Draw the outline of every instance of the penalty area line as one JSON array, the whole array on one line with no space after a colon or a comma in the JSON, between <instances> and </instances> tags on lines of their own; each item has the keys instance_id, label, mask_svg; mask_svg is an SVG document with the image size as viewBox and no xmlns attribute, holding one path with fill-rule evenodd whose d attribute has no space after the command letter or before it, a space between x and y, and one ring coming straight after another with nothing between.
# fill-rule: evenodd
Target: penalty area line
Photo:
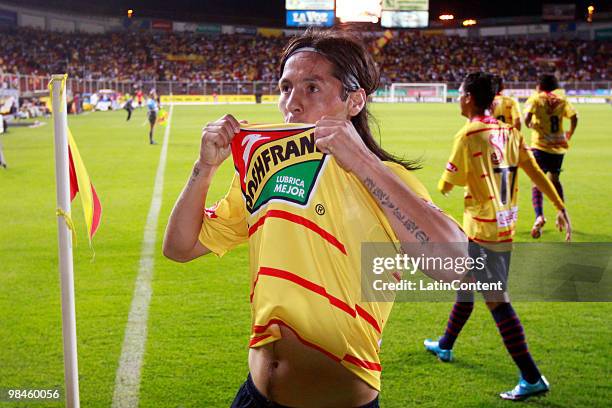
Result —
<instances>
[{"instance_id":1,"label":"penalty area line","mask_svg":"<svg viewBox=\"0 0 612 408\"><path fill-rule=\"evenodd\" d=\"M148 311L152 292L151 285L154 263L154 254L156 241L158 220L161 207L164 179L173 108L171 104L169 112L154 185L153 195L146 222L138 273L136 280L132 302L125 331L125 335L118 367L115 379L115 385L112 403L112 408L138 408L142 364L147 336Z\"/></svg>"}]
</instances>

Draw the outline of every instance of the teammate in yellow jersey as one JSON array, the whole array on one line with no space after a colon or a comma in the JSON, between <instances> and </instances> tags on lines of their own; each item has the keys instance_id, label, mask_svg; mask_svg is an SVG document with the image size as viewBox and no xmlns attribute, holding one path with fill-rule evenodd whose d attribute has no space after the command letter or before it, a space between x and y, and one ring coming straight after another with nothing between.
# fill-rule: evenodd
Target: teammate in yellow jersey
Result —
<instances>
[{"instance_id":1,"label":"teammate in yellow jersey","mask_svg":"<svg viewBox=\"0 0 612 408\"><path fill-rule=\"evenodd\" d=\"M192 173L171 214L163 245L164 254L173 260L185 262L211 252L220 255L242 242L249 242L251 278L251 306L253 327L249 353L249 376L236 395L232 407L326 406L341 407L377 407L380 384L379 344L390 308L389 304L361 301L360 249L362 242L381 240L390 243L459 242L450 256L467 257L467 239L456 223L431 204L426 191L410 170L414 168L411 163L396 159L378 145L369 128L367 98L378 88L379 74L371 56L361 42L349 34L336 31L310 30L291 40L280 59L279 109L287 123L315 124L316 160L325 160L324 167L307 180L301 174L279 175L273 179L279 183L293 183L306 193L306 181L313 181L312 200L299 204L278 198L260 201L259 197L244 195L242 175L236 176L229 193L215 208L205 211L204 205L210 184L219 166L230 154L233 139L240 133L241 124L230 114L204 126L200 151ZM299 150L295 142L275 145L261 153L257 170L244 175L250 178L246 193L259 194L259 183L269 179L268 171L296 158ZM267 129L259 128L256 132L241 135L245 152L237 158L248 159L256 143L261 143ZM311 147L309 136L304 136L299 143L304 151ZM282 171L290 172L297 166L287 166Z\"/></svg>"},{"instance_id":2,"label":"teammate in yellow jersey","mask_svg":"<svg viewBox=\"0 0 612 408\"><path fill-rule=\"evenodd\" d=\"M540 167L548 176L555 187L560 197L564 200L564 193L560 178L564 156L569 147L569 143L576 129L578 122L577 112L572 105L566 98L563 90L559 89L559 85L556 76L549 74L545 74L540 78L536 93L529 98L525 107L526 112L525 121L526 126L532 129L531 140L531 149ZM536 186L532 187L532 201L536 218L531 233L532 237L537 239L541 236L543 228L546 222L543 211L543 202L542 191ZM563 121L567 117L570 121L570 130L564 133Z\"/></svg>"},{"instance_id":3,"label":"teammate in yellow jersey","mask_svg":"<svg viewBox=\"0 0 612 408\"><path fill-rule=\"evenodd\" d=\"M505 123L515 127L519 132L521 129L521 115L519 106L516 100L508 96L503 95L502 93L504 89L503 78L500 76L495 75L494 80L497 90L494 100L491 106L491 116Z\"/></svg>"},{"instance_id":4,"label":"teammate in yellow jersey","mask_svg":"<svg viewBox=\"0 0 612 408\"><path fill-rule=\"evenodd\" d=\"M455 185L465 186L463 226L470 240L470 254L472 258L485 257L486 267L482 270L472 270L469 276L481 282L491 283L501 281L506 287L511 253L511 242L514 234L518 211L517 202L518 168L523 169L536 185L544 191L558 209L558 226L566 229L566 241L571 239L571 226L563 203L550 182L539 168L518 130L484 114L494 99L495 93L491 75L480 72L467 75L460 89L460 100L461 114L470 120L455 136L453 151L439 184L439 190L446 196ZM521 376L518 384L513 390L499 394L503 399L521 400L549 391L549 383L540 373L528 350L522 325L510 302L506 289L497 292L483 291L482 295L496 323L507 350L520 370ZM470 316L474 306L474 292L461 291L457 293L457 299L450 314L444 335L437 340L426 339L424 343L426 349L438 356L441 361L452 361L452 348L460 332Z\"/></svg>"}]
</instances>

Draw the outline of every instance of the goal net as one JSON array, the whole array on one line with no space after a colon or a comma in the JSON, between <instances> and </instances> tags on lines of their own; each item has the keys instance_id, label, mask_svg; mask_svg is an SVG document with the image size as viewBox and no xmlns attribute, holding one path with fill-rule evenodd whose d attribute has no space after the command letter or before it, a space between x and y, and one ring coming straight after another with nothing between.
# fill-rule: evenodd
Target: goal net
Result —
<instances>
[{"instance_id":1,"label":"goal net","mask_svg":"<svg viewBox=\"0 0 612 408\"><path fill-rule=\"evenodd\" d=\"M447 103L447 87L446 83L393 83L390 88L389 101L394 103L401 102L436 102Z\"/></svg>"}]
</instances>

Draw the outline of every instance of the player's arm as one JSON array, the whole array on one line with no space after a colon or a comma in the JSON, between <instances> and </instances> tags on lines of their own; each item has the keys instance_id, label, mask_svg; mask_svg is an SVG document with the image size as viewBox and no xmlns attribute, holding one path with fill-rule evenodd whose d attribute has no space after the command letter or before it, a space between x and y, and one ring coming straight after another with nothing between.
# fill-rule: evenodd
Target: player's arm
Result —
<instances>
[{"instance_id":1,"label":"player's arm","mask_svg":"<svg viewBox=\"0 0 612 408\"><path fill-rule=\"evenodd\" d=\"M454 187L454 185L446 181L442 178L441 178L438 183L437 188L443 195L447 196Z\"/></svg>"},{"instance_id":2,"label":"player's arm","mask_svg":"<svg viewBox=\"0 0 612 408\"><path fill-rule=\"evenodd\" d=\"M577 127L578 123L578 118L577 114L574 114L574 115L570 117L570 128L566 134L566 138L568 141L571 140L572 137Z\"/></svg>"},{"instance_id":3,"label":"player's arm","mask_svg":"<svg viewBox=\"0 0 612 408\"><path fill-rule=\"evenodd\" d=\"M401 251L409 255L423 255L430 258L447 257L455 259L468 257L466 236L458 224L427 200L418 195L396 174L377 157L372 154L367 158L359 159L360 165L354 168L353 172L366 188L382 210L401 246ZM421 270L434 280L441 280L449 282L460 278L456 271L436 266ZM449 245L422 245L428 243L440 243Z\"/></svg>"},{"instance_id":4,"label":"player's arm","mask_svg":"<svg viewBox=\"0 0 612 408\"><path fill-rule=\"evenodd\" d=\"M566 230L566 241L571 241L571 223L564 203L558 194L553 184L543 172L531 154L528 159L524 160L520 163L520 166L532 181L546 196L553 204L558 211L556 224L560 231Z\"/></svg>"},{"instance_id":5,"label":"player's arm","mask_svg":"<svg viewBox=\"0 0 612 408\"><path fill-rule=\"evenodd\" d=\"M384 213L399 241L403 243L467 243L467 238L456 223L429 202L420 197L413 191L374 154L366 146L350 121L330 118L324 118L316 123L315 136L317 146L322 152L332 155L341 167L355 175L368 190ZM467 245L449 245L445 256L467 258ZM446 270L426 271L437 278L447 280L456 279L456 275L451 278ZM422 252L425 256L440 256L440 254L433 254L434 246L421 246Z\"/></svg>"},{"instance_id":6,"label":"player's arm","mask_svg":"<svg viewBox=\"0 0 612 408\"><path fill-rule=\"evenodd\" d=\"M229 155L231 151L231 140L240 130L240 123L232 115L227 115L215 122L210 123L203 129L201 141L200 155L193 168L192 174L174 206L166 230L163 245L163 255L171 259L180 262L186 262L211 252L211 251L200 243L198 238L204 217L206 197L214 175L221 164Z\"/></svg>"},{"instance_id":7,"label":"player's arm","mask_svg":"<svg viewBox=\"0 0 612 408\"><path fill-rule=\"evenodd\" d=\"M386 215L398 238L402 242L414 243L433 242L441 243L446 242L467 242L467 238L454 221L414 192L394 173L373 154L368 159L364 159L361 166L357 167L353 172L370 192ZM412 222L416 224L416 228L405 225Z\"/></svg>"},{"instance_id":8,"label":"player's arm","mask_svg":"<svg viewBox=\"0 0 612 408\"><path fill-rule=\"evenodd\" d=\"M455 135L452 150L444 171L438 183L437 188L439 192L446 196L450 193L455 186L465 186L467 182L467 161L466 159L467 155L463 129Z\"/></svg>"},{"instance_id":9,"label":"player's arm","mask_svg":"<svg viewBox=\"0 0 612 408\"><path fill-rule=\"evenodd\" d=\"M524 119L526 127L531 128L532 126L533 115L535 111L535 104L536 100L534 99L537 98L533 95L529 97L525 105L525 110L526 114Z\"/></svg>"},{"instance_id":10,"label":"player's arm","mask_svg":"<svg viewBox=\"0 0 612 408\"><path fill-rule=\"evenodd\" d=\"M532 127L532 123L533 113L529 112L527 112L525 116L525 124L527 128L531 128Z\"/></svg>"},{"instance_id":11,"label":"player's arm","mask_svg":"<svg viewBox=\"0 0 612 408\"><path fill-rule=\"evenodd\" d=\"M511 99L512 103L512 108L511 108L513 120L513 125L516 129L520 131L521 129L521 115L519 106L517 101L513 99Z\"/></svg>"}]
</instances>

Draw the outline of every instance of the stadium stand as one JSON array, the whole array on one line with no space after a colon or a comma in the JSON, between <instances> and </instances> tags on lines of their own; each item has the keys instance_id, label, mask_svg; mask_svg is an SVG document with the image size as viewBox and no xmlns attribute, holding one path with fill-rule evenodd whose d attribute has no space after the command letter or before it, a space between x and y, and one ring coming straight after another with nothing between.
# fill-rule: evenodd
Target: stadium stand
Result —
<instances>
[{"instance_id":1,"label":"stadium stand","mask_svg":"<svg viewBox=\"0 0 612 408\"><path fill-rule=\"evenodd\" d=\"M71 78L131 81L276 81L277 59L286 40L281 37L266 37L257 35L227 34L208 36L196 33L124 32L97 34L51 32L28 28L13 28L1 32L3 45L0 49L0 72L41 75L47 75L56 72L67 72ZM612 43L600 41L515 38L471 38L437 35L421 35L401 31L378 55L383 84L394 82L458 82L470 70L480 70L500 74L508 81L534 81L543 72L557 71L562 81L612 81Z\"/></svg>"},{"instance_id":2,"label":"stadium stand","mask_svg":"<svg viewBox=\"0 0 612 408\"><path fill-rule=\"evenodd\" d=\"M451 36L420 36L402 32L383 49L379 60L384 82L460 82L468 72L477 70L499 74L507 81L534 81L543 72L558 71L558 76L564 81L591 81L610 80L612 76L612 43L600 41L478 37L474 38Z\"/></svg>"},{"instance_id":3,"label":"stadium stand","mask_svg":"<svg viewBox=\"0 0 612 408\"><path fill-rule=\"evenodd\" d=\"M67 72L70 78L141 81L159 80L190 81L230 81L275 80L278 55L284 43L283 39L270 37L235 35L224 35L220 37L207 37L200 34L185 33L125 32L101 34L66 33L50 32L26 28L20 28L2 32L3 46L0 51L0 69L7 73L45 75L55 72Z\"/></svg>"}]
</instances>

